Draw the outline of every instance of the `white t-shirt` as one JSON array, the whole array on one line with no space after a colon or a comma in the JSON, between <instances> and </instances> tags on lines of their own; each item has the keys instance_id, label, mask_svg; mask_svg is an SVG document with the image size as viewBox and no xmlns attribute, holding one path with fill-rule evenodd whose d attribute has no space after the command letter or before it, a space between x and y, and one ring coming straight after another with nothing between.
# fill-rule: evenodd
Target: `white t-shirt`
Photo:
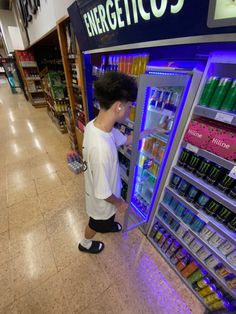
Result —
<instances>
[{"instance_id":1,"label":"white t-shirt","mask_svg":"<svg viewBox=\"0 0 236 314\"><path fill-rule=\"evenodd\" d=\"M88 215L94 219L99 220L104 220L108 219L116 213L116 209L115 206L104 200L113 194L117 197L120 197L121 187L121 183L117 147L123 145L127 139L119 130L113 128L111 132L105 132L94 126L94 119L87 124L85 129L83 145L83 158L87 163L88 168L85 173L86 210Z\"/></svg>"}]
</instances>

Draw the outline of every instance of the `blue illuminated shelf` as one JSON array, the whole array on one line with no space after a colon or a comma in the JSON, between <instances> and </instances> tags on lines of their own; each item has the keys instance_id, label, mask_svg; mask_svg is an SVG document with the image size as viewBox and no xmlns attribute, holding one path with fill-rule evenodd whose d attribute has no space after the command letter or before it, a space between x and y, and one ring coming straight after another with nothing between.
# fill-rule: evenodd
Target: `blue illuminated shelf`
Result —
<instances>
[{"instance_id":1,"label":"blue illuminated shelf","mask_svg":"<svg viewBox=\"0 0 236 314\"><path fill-rule=\"evenodd\" d=\"M163 203L160 203L160 207L161 207L166 211L167 211L169 215L171 215L174 220L178 221L179 224L183 226L188 231L196 238L201 242L203 246L207 247L207 248L213 255L217 256L222 263L236 275L236 268L235 268L229 263L224 255L214 247L211 247L211 244L203 239L201 238L199 234L195 232L177 216L175 214L171 208L167 205ZM234 295L236 298L236 291Z\"/></svg>"},{"instance_id":2,"label":"blue illuminated shelf","mask_svg":"<svg viewBox=\"0 0 236 314\"><path fill-rule=\"evenodd\" d=\"M208 267L196 254L191 251L188 245L188 244L185 243L183 239L178 237L175 233L170 227L170 226L165 223L159 216L156 216L156 218L161 224L174 238L178 240L178 241L190 254L211 276L212 277L216 280L216 282L220 284L230 295L235 296L236 296L236 291L233 291L228 288L225 281L217 276L213 269L208 268Z\"/></svg>"},{"instance_id":3,"label":"blue illuminated shelf","mask_svg":"<svg viewBox=\"0 0 236 314\"><path fill-rule=\"evenodd\" d=\"M166 143L168 142L169 136L164 134L162 134L155 132L157 133L152 133L151 136L160 140Z\"/></svg>"},{"instance_id":4,"label":"blue illuminated shelf","mask_svg":"<svg viewBox=\"0 0 236 314\"><path fill-rule=\"evenodd\" d=\"M227 229L224 225L219 223L211 216L209 216L202 211L197 211L199 210L195 208L193 204L189 202L183 197L178 194L177 191L168 186L167 188L166 186L166 191L177 200L187 208L189 209L201 219L214 229L221 234L228 240L231 242L235 242L236 244L236 234Z\"/></svg>"},{"instance_id":5,"label":"blue illuminated shelf","mask_svg":"<svg viewBox=\"0 0 236 314\"><path fill-rule=\"evenodd\" d=\"M195 176L191 173L188 172L184 169L180 167L176 166L172 169L172 172L179 176L203 192L207 194L207 195L215 200L233 212L236 213L236 201L235 201L224 194L213 186L208 184L204 181Z\"/></svg>"},{"instance_id":6,"label":"blue illuminated shelf","mask_svg":"<svg viewBox=\"0 0 236 314\"><path fill-rule=\"evenodd\" d=\"M154 108L151 106L149 106L148 109L148 111L158 114L162 116L164 115L165 116L174 116L175 113L173 111L165 109L161 110Z\"/></svg>"},{"instance_id":7,"label":"blue illuminated shelf","mask_svg":"<svg viewBox=\"0 0 236 314\"><path fill-rule=\"evenodd\" d=\"M146 157L154 160L156 164L161 165L161 162L157 159L150 153L143 150L141 151L140 152L140 153L146 156Z\"/></svg>"}]
</instances>

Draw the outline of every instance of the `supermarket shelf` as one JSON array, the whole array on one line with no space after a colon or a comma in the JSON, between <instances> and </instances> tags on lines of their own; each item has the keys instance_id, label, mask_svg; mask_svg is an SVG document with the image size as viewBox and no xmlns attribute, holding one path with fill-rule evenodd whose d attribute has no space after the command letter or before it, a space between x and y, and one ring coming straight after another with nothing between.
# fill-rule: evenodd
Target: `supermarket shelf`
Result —
<instances>
[{"instance_id":1,"label":"supermarket shelf","mask_svg":"<svg viewBox=\"0 0 236 314\"><path fill-rule=\"evenodd\" d=\"M158 134L158 132L157 132L153 134L151 134L151 136L160 140L166 143L167 143L169 138L168 135L162 134Z\"/></svg>"},{"instance_id":2,"label":"supermarket shelf","mask_svg":"<svg viewBox=\"0 0 236 314\"><path fill-rule=\"evenodd\" d=\"M158 164L160 167L161 163L157 158L156 160L155 156L154 158L152 154L143 150L139 152L149 158L154 160L156 164Z\"/></svg>"},{"instance_id":3,"label":"supermarket shelf","mask_svg":"<svg viewBox=\"0 0 236 314\"><path fill-rule=\"evenodd\" d=\"M70 59L76 59L78 56L75 54L69 54L68 57Z\"/></svg>"},{"instance_id":4,"label":"supermarket shelf","mask_svg":"<svg viewBox=\"0 0 236 314\"><path fill-rule=\"evenodd\" d=\"M195 237L213 254L218 257L221 262L236 275L236 268L235 268L229 263L228 262L225 256L219 251L215 247L211 247L210 243L209 243L200 237L198 233L195 232L177 216L175 214L169 206L163 203L160 203L160 206L165 210L172 216L173 219L177 221L183 226ZM235 298L236 296L236 290L235 292Z\"/></svg>"},{"instance_id":5,"label":"supermarket shelf","mask_svg":"<svg viewBox=\"0 0 236 314\"><path fill-rule=\"evenodd\" d=\"M236 167L236 163L225 159L210 152L199 148L192 145L184 141L182 143L182 147L190 150L191 152L191 146L194 150L194 152L197 152L197 155L210 160L218 165L219 165L225 168L226 169L231 170L235 165Z\"/></svg>"},{"instance_id":6,"label":"supermarket shelf","mask_svg":"<svg viewBox=\"0 0 236 314\"><path fill-rule=\"evenodd\" d=\"M189 247L181 238L177 237L175 233L160 217L156 215L156 218L163 226L174 238L178 240L178 241L190 254L207 272L216 280L216 282L220 284L224 289L226 291L231 295L236 296L236 291L233 291L229 289L223 279L219 278L215 272L206 265L205 264L195 253L191 252L190 248ZM172 266L173 268L173 265Z\"/></svg>"},{"instance_id":7,"label":"supermarket shelf","mask_svg":"<svg viewBox=\"0 0 236 314\"><path fill-rule=\"evenodd\" d=\"M121 166L120 165L120 170L121 178L128 184L129 179L125 172L125 169Z\"/></svg>"},{"instance_id":8,"label":"supermarket shelf","mask_svg":"<svg viewBox=\"0 0 236 314\"><path fill-rule=\"evenodd\" d=\"M30 68L35 67L37 68L37 62L33 61L22 61L21 60L20 65L25 68L28 67Z\"/></svg>"},{"instance_id":9,"label":"supermarket shelf","mask_svg":"<svg viewBox=\"0 0 236 314\"><path fill-rule=\"evenodd\" d=\"M195 115L206 117L214 120L223 122L231 125L236 126L236 114L231 113L229 112L225 112L223 111L210 108L201 106L199 106L199 105L195 107L194 112Z\"/></svg>"},{"instance_id":10,"label":"supermarket shelf","mask_svg":"<svg viewBox=\"0 0 236 314\"><path fill-rule=\"evenodd\" d=\"M122 154L127 158L130 160L131 160L131 155L123 149L120 147L119 147L118 151Z\"/></svg>"},{"instance_id":11,"label":"supermarket shelf","mask_svg":"<svg viewBox=\"0 0 236 314\"><path fill-rule=\"evenodd\" d=\"M39 90L35 91L29 91L30 94L39 93L43 92L43 90Z\"/></svg>"},{"instance_id":12,"label":"supermarket shelf","mask_svg":"<svg viewBox=\"0 0 236 314\"><path fill-rule=\"evenodd\" d=\"M157 245L157 244L152 238L148 237L149 240L157 250L159 254L160 254L170 267L177 275L187 286L191 291L204 306L207 307L200 295L193 289L191 285L187 280L187 279L182 276L181 275L181 274L175 267L171 262L169 258L165 255Z\"/></svg>"},{"instance_id":13,"label":"supermarket shelf","mask_svg":"<svg viewBox=\"0 0 236 314\"><path fill-rule=\"evenodd\" d=\"M172 170L174 171L173 172L181 177L200 190L208 195L221 204L229 209L233 212L236 213L236 201L233 200L228 197L220 191L218 190L213 186L208 184L204 181L198 178L192 174L188 172L182 168L175 166Z\"/></svg>"},{"instance_id":14,"label":"supermarket shelf","mask_svg":"<svg viewBox=\"0 0 236 314\"><path fill-rule=\"evenodd\" d=\"M127 118L124 122L121 123L124 125L125 125L131 129L135 128L134 127L134 122Z\"/></svg>"},{"instance_id":15,"label":"supermarket shelf","mask_svg":"<svg viewBox=\"0 0 236 314\"><path fill-rule=\"evenodd\" d=\"M159 108L159 110L151 107L150 105L148 108L148 111L158 114L162 116L164 115L165 116L173 116L174 114L174 112L169 110L165 109L160 110Z\"/></svg>"},{"instance_id":16,"label":"supermarket shelf","mask_svg":"<svg viewBox=\"0 0 236 314\"><path fill-rule=\"evenodd\" d=\"M41 80L40 77L31 77L33 78L29 77L26 77L26 80L29 81L35 81L39 80L40 81Z\"/></svg>"},{"instance_id":17,"label":"supermarket shelf","mask_svg":"<svg viewBox=\"0 0 236 314\"><path fill-rule=\"evenodd\" d=\"M213 227L216 231L223 235L225 238L231 242L233 242L232 241L236 243L236 234L227 229L225 226L217 222L213 217L209 216L202 211L203 212L200 212L195 208L193 204L189 203L186 199L179 195L175 190L170 187L166 187L166 191L171 194L174 198L180 202L186 207L189 209L201 219L206 222L209 226Z\"/></svg>"}]
</instances>

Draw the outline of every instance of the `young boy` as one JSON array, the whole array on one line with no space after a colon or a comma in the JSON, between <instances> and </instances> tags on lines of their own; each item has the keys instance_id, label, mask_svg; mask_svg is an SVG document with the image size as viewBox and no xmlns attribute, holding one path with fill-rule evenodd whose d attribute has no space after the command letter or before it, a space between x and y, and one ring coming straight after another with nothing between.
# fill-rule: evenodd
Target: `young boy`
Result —
<instances>
[{"instance_id":1,"label":"young boy","mask_svg":"<svg viewBox=\"0 0 236 314\"><path fill-rule=\"evenodd\" d=\"M84 239L79 244L79 250L84 252L93 253L98 253L102 251L104 247L104 243L100 241L96 241L92 240L96 233L118 232L122 230L122 226L115 220L115 215L117 210L124 211L128 208L128 204L120 198L121 183L117 147L124 145L130 145L132 142L132 136L125 137L119 130L114 128L114 123L124 121L129 115L131 103L136 100L137 94L137 85L135 79L127 75L116 72L108 72L101 78L95 82L95 89L94 94L100 104L100 111L96 119L89 122L85 129L83 147L83 157L87 164L88 168L85 174L86 210L89 217L89 222L85 229Z\"/></svg>"}]
</instances>

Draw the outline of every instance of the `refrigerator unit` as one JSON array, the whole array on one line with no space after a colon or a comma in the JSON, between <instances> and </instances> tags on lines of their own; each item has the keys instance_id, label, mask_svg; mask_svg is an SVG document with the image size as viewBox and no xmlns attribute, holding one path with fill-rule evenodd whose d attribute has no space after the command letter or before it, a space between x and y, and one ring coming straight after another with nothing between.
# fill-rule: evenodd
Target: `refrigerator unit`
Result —
<instances>
[{"instance_id":1,"label":"refrigerator unit","mask_svg":"<svg viewBox=\"0 0 236 314\"><path fill-rule=\"evenodd\" d=\"M129 208L125 214L124 223L124 230L130 230L136 227L141 227L142 232L147 233L148 228L164 186L165 180L168 174L185 126L192 109L193 101L199 85L202 72L196 69L189 71L179 69L150 67L146 74L140 76L139 81L135 123L134 124L134 139L132 149L132 154L128 184L128 198Z\"/></svg>"}]
</instances>

